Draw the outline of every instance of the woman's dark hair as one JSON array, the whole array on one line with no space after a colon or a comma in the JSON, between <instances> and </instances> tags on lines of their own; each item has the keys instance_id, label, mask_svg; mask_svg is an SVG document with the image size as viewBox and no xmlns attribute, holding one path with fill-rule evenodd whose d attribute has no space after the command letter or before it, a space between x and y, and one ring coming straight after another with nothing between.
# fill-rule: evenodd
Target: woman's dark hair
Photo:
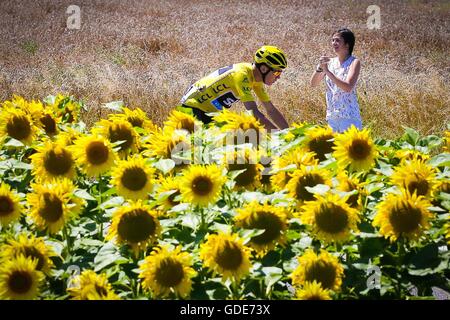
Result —
<instances>
[{"instance_id":1,"label":"woman's dark hair","mask_svg":"<svg viewBox=\"0 0 450 320\"><path fill-rule=\"evenodd\" d=\"M355 41L355 37L353 33L353 32L346 28L342 28L333 33L333 35L338 34L344 39L345 44L349 44L349 53L351 56L354 47Z\"/></svg>"}]
</instances>

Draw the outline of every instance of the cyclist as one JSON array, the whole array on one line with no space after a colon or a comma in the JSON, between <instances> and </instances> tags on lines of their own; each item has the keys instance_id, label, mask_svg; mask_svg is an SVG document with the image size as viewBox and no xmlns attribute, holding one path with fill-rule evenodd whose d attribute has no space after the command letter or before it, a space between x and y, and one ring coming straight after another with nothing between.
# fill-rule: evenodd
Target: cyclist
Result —
<instances>
[{"instance_id":1,"label":"cyclist","mask_svg":"<svg viewBox=\"0 0 450 320\"><path fill-rule=\"evenodd\" d=\"M255 52L253 63L238 63L221 68L213 72L191 85L181 99L181 105L176 109L192 114L201 121L206 124L212 121L212 117L206 113L218 112L224 108L230 108L232 104L238 101L242 101L246 109L252 111L254 116L268 129L282 129L290 127L281 112L272 104L263 84L270 86L280 78L283 70L287 67L287 62L285 54L278 48L274 46L263 46ZM266 110L273 123L262 113L258 109L252 91L254 92Z\"/></svg>"}]
</instances>

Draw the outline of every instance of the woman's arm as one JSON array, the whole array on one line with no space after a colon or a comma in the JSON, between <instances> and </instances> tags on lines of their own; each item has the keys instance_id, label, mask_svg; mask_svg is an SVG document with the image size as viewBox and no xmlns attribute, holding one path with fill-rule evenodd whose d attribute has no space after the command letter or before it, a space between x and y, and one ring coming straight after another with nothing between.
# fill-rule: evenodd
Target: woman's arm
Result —
<instances>
[{"instance_id":1,"label":"woman's arm","mask_svg":"<svg viewBox=\"0 0 450 320\"><path fill-rule=\"evenodd\" d=\"M325 74L341 89L346 92L351 92L357 81L360 72L361 64L360 65L360 60L356 59L355 59L351 66L346 80L342 80L338 78L330 71L329 72L328 66L326 63L323 68Z\"/></svg>"},{"instance_id":2,"label":"woman's arm","mask_svg":"<svg viewBox=\"0 0 450 320\"><path fill-rule=\"evenodd\" d=\"M320 84L320 83L323 79L325 75L326 74L322 71L323 72L318 72L320 66L319 64L316 68L316 69L312 75L311 80L310 78L310 83L311 87L314 87Z\"/></svg>"}]
</instances>

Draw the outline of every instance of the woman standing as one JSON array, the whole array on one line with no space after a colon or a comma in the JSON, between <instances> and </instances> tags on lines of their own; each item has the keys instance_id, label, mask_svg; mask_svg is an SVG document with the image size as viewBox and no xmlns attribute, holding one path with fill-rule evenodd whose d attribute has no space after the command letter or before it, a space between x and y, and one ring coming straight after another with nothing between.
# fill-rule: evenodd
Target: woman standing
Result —
<instances>
[{"instance_id":1,"label":"woman standing","mask_svg":"<svg viewBox=\"0 0 450 320\"><path fill-rule=\"evenodd\" d=\"M349 29L343 28L335 32L332 36L332 44L336 57L321 56L317 67L310 81L311 86L317 86L324 77L327 86L326 94L327 110L326 119L328 123L335 132L343 132L353 125L358 129L362 129L362 124L356 92L356 85L361 66L360 60L353 56L352 53L355 42L355 36Z\"/></svg>"}]
</instances>

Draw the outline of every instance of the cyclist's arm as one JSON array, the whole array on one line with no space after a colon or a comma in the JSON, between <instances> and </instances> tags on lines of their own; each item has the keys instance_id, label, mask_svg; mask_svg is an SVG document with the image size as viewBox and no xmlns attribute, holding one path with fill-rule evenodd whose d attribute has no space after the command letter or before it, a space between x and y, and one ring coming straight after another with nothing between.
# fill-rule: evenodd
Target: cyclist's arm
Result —
<instances>
[{"instance_id":1,"label":"cyclist's arm","mask_svg":"<svg viewBox=\"0 0 450 320\"><path fill-rule=\"evenodd\" d=\"M259 111L257 106L256 102L252 101L246 101L248 102L243 102L246 109L252 111L254 116L264 125L266 129L278 129L273 123L266 118L264 114Z\"/></svg>"},{"instance_id":2,"label":"cyclist's arm","mask_svg":"<svg viewBox=\"0 0 450 320\"><path fill-rule=\"evenodd\" d=\"M286 120L280 111L275 107L271 101L266 101L268 102L262 102L263 105L266 110L268 115L279 128L282 129L288 128L289 126Z\"/></svg>"}]
</instances>

